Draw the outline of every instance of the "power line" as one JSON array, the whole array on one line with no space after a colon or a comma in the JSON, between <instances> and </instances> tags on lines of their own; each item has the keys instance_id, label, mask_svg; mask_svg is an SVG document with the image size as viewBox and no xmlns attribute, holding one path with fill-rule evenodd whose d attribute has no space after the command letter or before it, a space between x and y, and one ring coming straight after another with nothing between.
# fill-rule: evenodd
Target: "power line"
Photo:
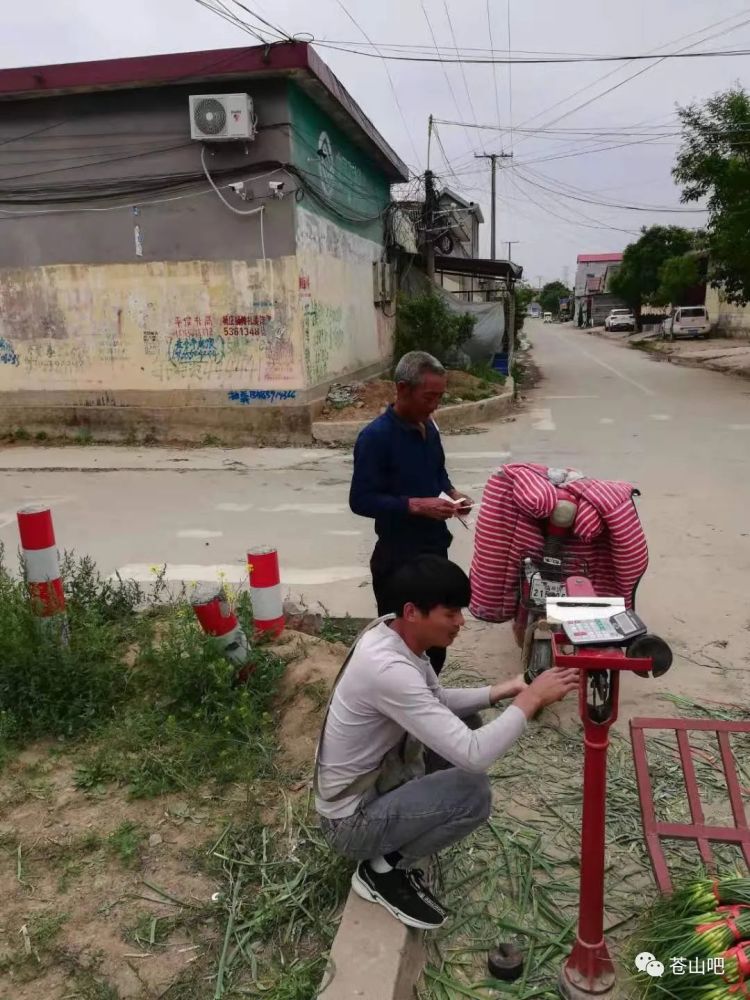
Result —
<instances>
[{"instance_id":1,"label":"power line","mask_svg":"<svg viewBox=\"0 0 750 1000\"><path fill-rule=\"evenodd\" d=\"M600 201L566 192L562 190L548 187L533 180L526 176L520 168L516 167L516 171L527 183L561 197L594 205L626 211L679 214L689 214L704 213L706 209L692 209L643 205L631 205Z\"/></svg>"},{"instance_id":2,"label":"power line","mask_svg":"<svg viewBox=\"0 0 750 1000\"><path fill-rule=\"evenodd\" d=\"M239 28L259 41L263 44L268 44L268 40L230 11L225 6L220 0L214 0L213 4L206 0L193 0L200 6L213 13L234 26Z\"/></svg>"},{"instance_id":3,"label":"power line","mask_svg":"<svg viewBox=\"0 0 750 1000\"><path fill-rule=\"evenodd\" d=\"M439 54L440 52L435 34L423 0L420 0L421 8L431 36L435 50ZM446 68L443 64L443 73L447 84L455 107L459 116L461 116L461 112L451 80ZM464 125L464 129L467 139L471 142L470 135ZM441 64L444 61L440 59Z\"/></svg>"},{"instance_id":4,"label":"power line","mask_svg":"<svg viewBox=\"0 0 750 1000\"><path fill-rule=\"evenodd\" d=\"M624 67L615 67L593 82L575 90L570 94L524 120L520 125L525 126L571 100L612 76L620 71ZM744 9L719 20L711 23L698 30L684 34L669 42L656 46L651 52L651 58L657 60L659 50L697 36L702 36L708 31L744 15L748 11ZM574 112L572 111L560 116L552 122L545 124L554 124ZM612 91L609 90L594 97L588 104ZM622 81L618 86L624 85L641 72ZM700 44L708 39L701 37L694 44ZM731 26L728 31L734 30L743 24ZM659 63L654 61L650 69ZM471 156L472 150L467 154ZM581 109L577 108L573 111Z\"/></svg>"},{"instance_id":5,"label":"power line","mask_svg":"<svg viewBox=\"0 0 750 1000\"><path fill-rule=\"evenodd\" d=\"M248 13L258 21L265 25L286 41L294 42L294 38L288 33L279 28L249 8L238 0L230 0L236 5Z\"/></svg>"},{"instance_id":6,"label":"power line","mask_svg":"<svg viewBox=\"0 0 750 1000\"><path fill-rule=\"evenodd\" d=\"M492 69L493 71L493 77L498 125L500 123L502 115L501 116L496 64L493 63ZM494 43L492 35L492 27L490 7L490 0L486 0L486 13L488 29L488 33L491 49L494 52Z\"/></svg>"},{"instance_id":7,"label":"power line","mask_svg":"<svg viewBox=\"0 0 750 1000\"><path fill-rule=\"evenodd\" d=\"M509 132L509 143L512 154L513 150L513 116L512 77L512 63L510 62L511 52L511 0L506 0L507 16L507 36L508 46L507 50L508 54L508 92L509 114L509 121L510 125Z\"/></svg>"},{"instance_id":8,"label":"power line","mask_svg":"<svg viewBox=\"0 0 750 1000\"><path fill-rule=\"evenodd\" d=\"M463 80L473 120L477 122L477 117L467 79L463 61L460 65ZM444 0L444 7L456 53L459 54L456 37L451 18L447 0Z\"/></svg>"},{"instance_id":9,"label":"power line","mask_svg":"<svg viewBox=\"0 0 750 1000\"><path fill-rule=\"evenodd\" d=\"M435 56L423 55L402 55L379 52L372 53L334 44L315 41L317 45L342 51L368 58L377 58L394 61L425 63L495 65L534 65L627 62L650 60L657 58L652 54L644 53L609 55L596 55L572 57L534 57L530 58L486 57L468 57L459 55L455 58L439 54ZM668 53L658 58L657 63L665 60L746 56L750 54L750 49L725 49L694 52L680 52Z\"/></svg>"},{"instance_id":10,"label":"power line","mask_svg":"<svg viewBox=\"0 0 750 1000\"><path fill-rule=\"evenodd\" d=\"M421 160L415 144L413 134L407 123L403 109L387 63L385 58L368 36L364 29L346 8L341 0L335 0L338 6L365 38L369 44L373 45L382 61L388 78L389 84L405 130L411 144L415 157L415 163L419 167Z\"/></svg>"}]
</instances>

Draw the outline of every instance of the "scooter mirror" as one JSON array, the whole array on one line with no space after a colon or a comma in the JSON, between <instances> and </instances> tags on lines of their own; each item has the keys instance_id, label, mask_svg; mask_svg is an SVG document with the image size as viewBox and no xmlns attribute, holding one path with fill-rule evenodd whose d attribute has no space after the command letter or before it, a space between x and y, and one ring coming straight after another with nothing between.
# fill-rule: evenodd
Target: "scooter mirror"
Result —
<instances>
[{"instance_id":1,"label":"scooter mirror","mask_svg":"<svg viewBox=\"0 0 750 1000\"><path fill-rule=\"evenodd\" d=\"M650 676L657 678L665 674L671 667L673 660L673 654L667 642L658 636L651 634L646 634L633 640L627 647L626 654L628 658L650 658L653 664L651 672L635 671L639 676L646 677Z\"/></svg>"}]
</instances>

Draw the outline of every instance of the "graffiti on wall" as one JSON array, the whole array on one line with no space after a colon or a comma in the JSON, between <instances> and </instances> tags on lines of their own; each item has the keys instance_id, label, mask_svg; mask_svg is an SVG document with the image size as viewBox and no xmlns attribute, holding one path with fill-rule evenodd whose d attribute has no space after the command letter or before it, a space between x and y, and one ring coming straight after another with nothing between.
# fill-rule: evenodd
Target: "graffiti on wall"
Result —
<instances>
[{"instance_id":1,"label":"graffiti on wall","mask_svg":"<svg viewBox=\"0 0 750 1000\"><path fill-rule=\"evenodd\" d=\"M229 401L247 404L256 401L273 402L295 400L297 396L296 390L235 390L228 392Z\"/></svg>"},{"instance_id":2,"label":"graffiti on wall","mask_svg":"<svg viewBox=\"0 0 750 1000\"><path fill-rule=\"evenodd\" d=\"M299 250L312 252L317 255L329 256L344 260L349 264L357 263L370 265L374 261L379 259L382 251L381 245L350 232L321 217L298 206L297 211L297 241Z\"/></svg>"},{"instance_id":3,"label":"graffiti on wall","mask_svg":"<svg viewBox=\"0 0 750 1000\"><path fill-rule=\"evenodd\" d=\"M319 302L312 298L303 305L303 337L305 360L309 381L314 385L324 380L331 369L331 355L342 348L344 341L344 330L342 320L342 308Z\"/></svg>"},{"instance_id":4,"label":"graffiti on wall","mask_svg":"<svg viewBox=\"0 0 750 1000\"><path fill-rule=\"evenodd\" d=\"M18 356L10 342L4 338L0 337L0 365L11 365L18 366L19 362Z\"/></svg>"}]
</instances>

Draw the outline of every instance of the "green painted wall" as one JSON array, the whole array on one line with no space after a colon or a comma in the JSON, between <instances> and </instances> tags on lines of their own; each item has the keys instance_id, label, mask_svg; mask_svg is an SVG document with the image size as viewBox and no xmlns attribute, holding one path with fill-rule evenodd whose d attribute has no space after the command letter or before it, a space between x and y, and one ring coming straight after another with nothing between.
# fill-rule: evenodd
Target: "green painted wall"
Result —
<instances>
[{"instance_id":1,"label":"green painted wall","mask_svg":"<svg viewBox=\"0 0 750 1000\"><path fill-rule=\"evenodd\" d=\"M307 193L301 203L308 211L312 211L361 236L381 242L383 237L383 223L381 214L390 200L390 185L388 180L365 154L355 146L326 113L322 110L294 83L289 83L290 119L292 123L292 161L299 170L304 172L304 177L333 207L327 207Z\"/></svg>"}]
</instances>

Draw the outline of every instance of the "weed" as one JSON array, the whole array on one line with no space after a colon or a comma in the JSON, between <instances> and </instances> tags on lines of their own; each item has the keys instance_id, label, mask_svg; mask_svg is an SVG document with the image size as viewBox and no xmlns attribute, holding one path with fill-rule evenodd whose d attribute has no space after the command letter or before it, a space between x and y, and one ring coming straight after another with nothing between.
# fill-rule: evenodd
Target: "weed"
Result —
<instances>
[{"instance_id":1,"label":"weed","mask_svg":"<svg viewBox=\"0 0 750 1000\"><path fill-rule=\"evenodd\" d=\"M97 977L92 970L82 970L75 976L75 991L69 995L77 1000L120 1000L120 994L116 987Z\"/></svg>"},{"instance_id":2,"label":"weed","mask_svg":"<svg viewBox=\"0 0 750 1000\"><path fill-rule=\"evenodd\" d=\"M140 858L140 851L145 835L137 825L129 821L125 821L108 837L107 844L111 852L116 855L124 867L134 867Z\"/></svg>"},{"instance_id":3,"label":"weed","mask_svg":"<svg viewBox=\"0 0 750 1000\"><path fill-rule=\"evenodd\" d=\"M63 913L44 912L36 915L29 921L28 931L33 947L40 951L47 948L56 937L67 920L69 915Z\"/></svg>"},{"instance_id":4,"label":"weed","mask_svg":"<svg viewBox=\"0 0 750 1000\"><path fill-rule=\"evenodd\" d=\"M487 383L494 383L500 385L504 385L506 381L506 375L494 369L488 364L475 364L469 369L469 373Z\"/></svg>"},{"instance_id":5,"label":"weed","mask_svg":"<svg viewBox=\"0 0 750 1000\"><path fill-rule=\"evenodd\" d=\"M323 679L306 684L304 687L304 692L313 704L314 708L319 711L324 708L328 701L330 693L329 685Z\"/></svg>"},{"instance_id":6,"label":"weed","mask_svg":"<svg viewBox=\"0 0 750 1000\"><path fill-rule=\"evenodd\" d=\"M75 434L74 439L76 444L84 446L90 445L94 439L91 430L88 428L82 428Z\"/></svg>"},{"instance_id":7,"label":"weed","mask_svg":"<svg viewBox=\"0 0 750 1000\"><path fill-rule=\"evenodd\" d=\"M22 427L17 427L13 433L14 440L19 441L26 441L30 440L31 436L28 430Z\"/></svg>"},{"instance_id":8,"label":"weed","mask_svg":"<svg viewBox=\"0 0 750 1000\"><path fill-rule=\"evenodd\" d=\"M169 917L156 917L149 913L139 914L137 921L133 927L125 930L125 938L144 948L151 947L164 944L173 932L179 922L179 918Z\"/></svg>"},{"instance_id":9,"label":"weed","mask_svg":"<svg viewBox=\"0 0 750 1000\"><path fill-rule=\"evenodd\" d=\"M212 434L205 434L201 442L201 447L221 447L222 443L220 439L216 436Z\"/></svg>"},{"instance_id":10,"label":"weed","mask_svg":"<svg viewBox=\"0 0 750 1000\"><path fill-rule=\"evenodd\" d=\"M348 645L352 644L363 627L368 623L370 619L362 619L354 618L348 615L344 617L333 617L326 615L323 620L320 632L320 637L329 642L340 642Z\"/></svg>"},{"instance_id":11,"label":"weed","mask_svg":"<svg viewBox=\"0 0 750 1000\"><path fill-rule=\"evenodd\" d=\"M46 431L40 430L35 435L35 440L40 441L44 441L48 440L48 435Z\"/></svg>"}]
</instances>

